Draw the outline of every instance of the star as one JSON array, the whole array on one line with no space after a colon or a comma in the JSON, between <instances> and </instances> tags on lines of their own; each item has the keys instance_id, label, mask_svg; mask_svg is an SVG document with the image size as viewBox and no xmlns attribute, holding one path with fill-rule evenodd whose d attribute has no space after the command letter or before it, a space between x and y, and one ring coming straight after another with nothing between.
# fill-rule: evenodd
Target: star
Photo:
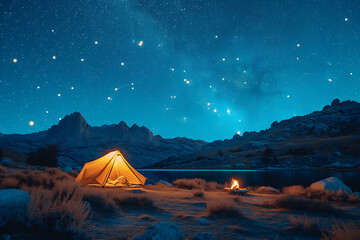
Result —
<instances>
[{"instance_id":1,"label":"star","mask_svg":"<svg viewBox=\"0 0 360 240\"><path fill-rule=\"evenodd\" d=\"M208 106L210 106L210 103L207 103Z\"/></svg>"},{"instance_id":2,"label":"star","mask_svg":"<svg viewBox=\"0 0 360 240\"><path fill-rule=\"evenodd\" d=\"M133 90L134 90L134 87L130 88Z\"/></svg>"},{"instance_id":3,"label":"star","mask_svg":"<svg viewBox=\"0 0 360 240\"><path fill-rule=\"evenodd\" d=\"M49 111L48 110L45 111L48 115Z\"/></svg>"},{"instance_id":4,"label":"star","mask_svg":"<svg viewBox=\"0 0 360 240\"><path fill-rule=\"evenodd\" d=\"M83 62L84 60L82 57L81 61Z\"/></svg>"},{"instance_id":5,"label":"star","mask_svg":"<svg viewBox=\"0 0 360 240\"><path fill-rule=\"evenodd\" d=\"M227 58L222 58L222 61L225 61L226 59Z\"/></svg>"},{"instance_id":6,"label":"star","mask_svg":"<svg viewBox=\"0 0 360 240\"><path fill-rule=\"evenodd\" d=\"M17 63L18 60L15 58L13 60L14 63Z\"/></svg>"},{"instance_id":7,"label":"star","mask_svg":"<svg viewBox=\"0 0 360 240\"><path fill-rule=\"evenodd\" d=\"M97 45L98 43L98 41L95 41L94 44Z\"/></svg>"},{"instance_id":8,"label":"star","mask_svg":"<svg viewBox=\"0 0 360 240\"><path fill-rule=\"evenodd\" d=\"M237 61L239 61L239 58L236 58Z\"/></svg>"},{"instance_id":9,"label":"star","mask_svg":"<svg viewBox=\"0 0 360 240\"><path fill-rule=\"evenodd\" d=\"M63 120L61 119L63 118L59 118L59 121Z\"/></svg>"},{"instance_id":10,"label":"star","mask_svg":"<svg viewBox=\"0 0 360 240\"><path fill-rule=\"evenodd\" d=\"M215 38L218 38L218 35L215 35Z\"/></svg>"},{"instance_id":11,"label":"star","mask_svg":"<svg viewBox=\"0 0 360 240\"><path fill-rule=\"evenodd\" d=\"M351 75L353 75L352 71L350 74Z\"/></svg>"},{"instance_id":12,"label":"star","mask_svg":"<svg viewBox=\"0 0 360 240\"><path fill-rule=\"evenodd\" d=\"M213 111L216 113L217 111L216 107Z\"/></svg>"},{"instance_id":13,"label":"star","mask_svg":"<svg viewBox=\"0 0 360 240\"><path fill-rule=\"evenodd\" d=\"M290 95L287 95L287 98L290 98Z\"/></svg>"},{"instance_id":14,"label":"star","mask_svg":"<svg viewBox=\"0 0 360 240\"><path fill-rule=\"evenodd\" d=\"M74 87L71 87L71 90L74 90Z\"/></svg>"},{"instance_id":15,"label":"star","mask_svg":"<svg viewBox=\"0 0 360 240\"><path fill-rule=\"evenodd\" d=\"M121 66L124 66L124 62L121 62Z\"/></svg>"},{"instance_id":16,"label":"star","mask_svg":"<svg viewBox=\"0 0 360 240\"><path fill-rule=\"evenodd\" d=\"M110 101L113 99L110 97L106 98Z\"/></svg>"},{"instance_id":17,"label":"star","mask_svg":"<svg viewBox=\"0 0 360 240\"><path fill-rule=\"evenodd\" d=\"M34 121L30 121L29 124L31 126L35 125L34 124Z\"/></svg>"},{"instance_id":18,"label":"star","mask_svg":"<svg viewBox=\"0 0 360 240\"><path fill-rule=\"evenodd\" d=\"M55 61L56 57L56 56L52 56L52 57Z\"/></svg>"},{"instance_id":19,"label":"star","mask_svg":"<svg viewBox=\"0 0 360 240\"><path fill-rule=\"evenodd\" d=\"M211 84L209 87L210 88L212 88Z\"/></svg>"},{"instance_id":20,"label":"star","mask_svg":"<svg viewBox=\"0 0 360 240\"><path fill-rule=\"evenodd\" d=\"M188 118L184 117L183 119L186 120Z\"/></svg>"},{"instance_id":21,"label":"star","mask_svg":"<svg viewBox=\"0 0 360 240\"><path fill-rule=\"evenodd\" d=\"M190 84L190 80L189 82L187 79L186 84Z\"/></svg>"},{"instance_id":22,"label":"star","mask_svg":"<svg viewBox=\"0 0 360 240\"><path fill-rule=\"evenodd\" d=\"M223 77L222 80L223 81L226 79Z\"/></svg>"},{"instance_id":23,"label":"star","mask_svg":"<svg viewBox=\"0 0 360 240\"><path fill-rule=\"evenodd\" d=\"M230 109L228 109L227 112L228 115L230 115Z\"/></svg>"},{"instance_id":24,"label":"star","mask_svg":"<svg viewBox=\"0 0 360 240\"><path fill-rule=\"evenodd\" d=\"M40 89L40 86L37 86L37 89Z\"/></svg>"},{"instance_id":25,"label":"star","mask_svg":"<svg viewBox=\"0 0 360 240\"><path fill-rule=\"evenodd\" d=\"M141 47L143 45L143 41L142 40L138 42L138 45Z\"/></svg>"},{"instance_id":26,"label":"star","mask_svg":"<svg viewBox=\"0 0 360 240\"><path fill-rule=\"evenodd\" d=\"M346 21L348 21L348 18L343 19Z\"/></svg>"},{"instance_id":27,"label":"star","mask_svg":"<svg viewBox=\"0 0 360 240\"><path fill-rule=\"evenodd\" d=\"M56 96L60 97L62 95L60 93Z\"/></svg>"},{"instance_id":28,"label":"star","mask_svg":"<svg viewBox=\"0 0 360 240\"><path fill-rule=\"evenodd\" d=\"M300 47L300 44L298 42L297 47Z\"/></svg>"},{"instance_id":29,"label":"star","mask_svg":"<svg viewBox=\"0 0 360 240\"><path fill-rule=\"evenodd\" d=\"M118 88L113 89L116 91L118 91Z\"/></svg>"},{"instance_id":30,"label":"star","mask_svg":"<svg viewBox=\"0 0 360 240\"><path fill-rule=\"evenodd\" d=\"M50 30L53 32L54 32L54 29Z\"/></svg>"},{"instance_id":31,"label":"star","mask_svg":"<svg viewBox=\"0 0 360 240\"><path fill-rule=\"evenodd\" d=\"M239 131L237 131L237 134L240 135L242 133Z\"/></svg>"},{"instance_id":32,"label":"star","mask_svg":"<svg viewBox=\"0 0 360 240\"><path fill-rule=\"evenodd\" d=\"M330 82L334 81L333 80L329 78L328 81Z\"/></svg>"}]
</instances>

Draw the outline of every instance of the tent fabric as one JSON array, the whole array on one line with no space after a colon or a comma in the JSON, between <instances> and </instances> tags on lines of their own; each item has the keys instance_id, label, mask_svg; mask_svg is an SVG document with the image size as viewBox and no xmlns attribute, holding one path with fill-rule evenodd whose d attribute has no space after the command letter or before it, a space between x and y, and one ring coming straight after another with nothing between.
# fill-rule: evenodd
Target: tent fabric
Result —
<instances>
[{"instance_id":1,"label":"tent fabric","mask_svg":"<svg viewBox=\"0 0 360 240\"><path fill-rule=\"evenodd\" d=\"M126 160L120 152L121 151L116 150L116 151L111 152L100 158L90 162L86 163L81 171L77 177L75 181L77 182L81 182L85 185L94 184L100 184L101 186L105 186L110 183L116 180L120 177L123 176L130 185L144 185L146 178L136 171Z\"/></svg>"}]
</instances>

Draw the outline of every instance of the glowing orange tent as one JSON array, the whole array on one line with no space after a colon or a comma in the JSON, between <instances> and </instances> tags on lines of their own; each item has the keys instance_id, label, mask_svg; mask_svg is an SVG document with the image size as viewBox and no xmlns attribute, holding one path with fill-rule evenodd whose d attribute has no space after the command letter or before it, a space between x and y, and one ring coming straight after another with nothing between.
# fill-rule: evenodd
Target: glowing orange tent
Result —
<instances>
[{"instance_id":1,"label":"glowing orange tent","mask_svg":"<svg viewBox=\"0 0 360 240\"><path fill-rule=\"evenodd\" d=\"M78 182L82 182L84 185L108 187L120 186L143 185L145 184L146 178L136 171L126 160L120 152L121 151L116 150L116 151L111 152L100 158L90 162L86 163L81 171L77 177L75 181Z\"/></svg>"}]
</instances>

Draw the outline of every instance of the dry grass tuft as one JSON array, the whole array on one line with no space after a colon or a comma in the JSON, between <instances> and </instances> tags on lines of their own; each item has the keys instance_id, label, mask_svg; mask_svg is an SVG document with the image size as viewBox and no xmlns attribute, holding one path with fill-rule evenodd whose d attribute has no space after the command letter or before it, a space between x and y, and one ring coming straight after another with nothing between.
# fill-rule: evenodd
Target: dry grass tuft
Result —
<instances>
[{"instance_id":1,"label":"dry grass tuft","mask_svg":"<svg viewBox=\"0 0 360 240\"><path fill-rule=\"evenodd\" d=\"M288 219L292 226L286 229L288 230L292 230L305 231L315 233L319 233L319 228L317 224L314 222L318 222L318 218L316 221L310 219L305 215L303 216L290 216Z\"/></svg>"},{"instance_id":2,"label":"dry grass tuft","mask_svg":"<svg viewBox=\"0 0 360 240\"><path fill-rule=\"evenodd\" d=\"M270 202L266 202L264 203L264 207L273 208L280 208L290 210L299 210L303 211L316 212L331 213L338 212L339 210L331 206L328 201L322 200L316 200L303 198L295 196L290 195L288 196L281 197Z\"/></svg>"},{"instance_id":3,"label":"dry grass tuft","mask_svg":"<svg viewBox=\"0 0 360 240\"><path fill-rule=\"evenodd\" d=\"M300 196L306 196L307 192L307 191L303 186L299 185L294 185L292 186L284 187L283 189L283 193L286 194Z\"/></svg>"},{"instance_id":4,"label":"dry grass tuft","mask_svg":"<svg viewBox=\"0 0 360 240\"><path fill-rule=\"evenodd\" d=\"M331 230L326 233L322 232L323 240L360 240L360 227L356 226L354 222L346 223L345 223L340 220L340 222L339 223L336 219L335 221L335 225L332 226L332 230Z\"/></svg>"},{"instance_id":5,"label":"dry grass tuft","mask_svg":"<svg viewBox=\"0 0 360 240\"><path fill-rule=\"evenodd\" d=\"M106 189L90 188L84 188L83 191L83 200L88 202L90 205L91 209L97 212L102 212L107 213L114 212L116 209L116 205L113 199L113 193L110 191Z\"/></svg>"},{"instance_id":6,"label":"dry grass tuft","mask_svg":"<svg viewBox=\"0 0 360 240\"><path fill-rule=\"evenodd\" d=\"M178 179L173 182L173 185L176 187L188 189L193 190L191 189L210 190L223 189L223 185L219 184L215 182L206 182L205 180L197 178L192 178L194 179Z\"/></svg>"},{"instance_id":7,"label":"dry grass tuft","mask_svg":"<svg viewBox=\"0 0 360 240\"><path fill-rule=\"evenodd\" d=\"M7 169L3 166L0 166L0 174L4 174L7 173Z\"/></svg>"},{"instance_id":8,"label":"dry grass tuft","mask_svg":"<svg viewBox=\"0 0 360 240\"><path fill-rule=\"evenodd\" d=\"M341 190L337 191L338 192L330 191L314 191L309 188L304 188L303 186L299 185L293 185L295 186L284 187L283 189L283 193L285 194L299 196L305 197L311 199L316 199L348 203L355 203L359 202L360 199L354 194L349 194Z\"/></svg>"},{"instance_id":9,"label":"dry grass tuft","mask_svg":"<svg viewBox=\"0 0 360 240\"><path fill-rule=\"evenodd\" d=\"M121 208L123 210L139 209L144 210L162 210L157 206L156 206L154 202L150 197L127 192L123 192L114 196L114 201L117 207Z\"/></svg>"},{"instance_id":10,"label":"dry grass tuft","mask_svg":"<svg viewBox=\"0 0 360 240\"><path fill-rule=\"evenodd\" d=\"M217 197L219 198L214 198L207 201L206 210L206 215L207 217L211 216L228 217L232 218L235 217L243 217L243 215L240 209L237 205L235 201L233 199L227 198Z\"/></svg>"}]
</instances>

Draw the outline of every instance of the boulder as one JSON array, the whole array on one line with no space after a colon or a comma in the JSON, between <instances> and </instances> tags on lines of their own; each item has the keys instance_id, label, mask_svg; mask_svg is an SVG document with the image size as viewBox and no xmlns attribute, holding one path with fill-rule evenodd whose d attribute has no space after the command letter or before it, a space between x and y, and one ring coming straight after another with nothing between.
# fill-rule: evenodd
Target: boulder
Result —
<instances>
[{"instance_id":1,"label":"boulder","mask_svg":"<svg viewBox=\"0 0 360 240\"><path fill-rule=\"evenodd\" d=\"M19 223L24 221L25 213L26 213L28 204L31 199L31 198L28 193L24 191L16 189L7 189L3 190L0 190L0 226L5 225L6 223L10 221Z\"/></svg>"},{"instance_id":2,"label":"boulder","mask_svg":"<svg viewBox=\"0 0 360 240\"><path fill-rule=\"evenodd\" d=\"M197 220L197 224L198 223L202 225L205 225L210 223L211 221L205 218L200 218Z\"/></svg>"},{"instance_id":3,"label":"boulder","mask_svg":"<svg viewBox=\"0 0 360 240\"><path fill-rule=\"evenodd\" d=\"M179 226L175 223L171 222L162 222L155 224L147 228L143 234L134 238L134 240L167 240L171 239L176 240L181 240L183 239L183 235L182 231Z\"/></svg>"},{"instance_id":4,"label":"boulder","mask_svg":"<svg viewBox=\"0 0 360 240\"><path fill-rule=\"evenodd\" d=\"M322 191L320 192L330 191L336 193L341 190L346 193L351 194L352 194L352 190L347 186L339 179L336 177L331 177L324 179L314 183L309 186L310 190L315 191Z\"/></svg>"},{"instance_id":5,"label":"boulder","mask_svg":"<svg viewBox=\"0 0 360 240\"><path fill-rule=\"evenodd\" d=\"M168 186L174 186L172 184L168 182L163 180L160 180L156 183L158 184L162 184Z\"/></svg>"},{"instance_id":6,"label":"boulder","mask_svg":"<svg viewBox=\"0 0 360 240\"><path fill-rule=\"evenodd\" d=\"M216 240L216 238L215 238L211 235L207 233L200 233L196 235L191 239L194 240Z\"/></svg>"}]
</instances>

